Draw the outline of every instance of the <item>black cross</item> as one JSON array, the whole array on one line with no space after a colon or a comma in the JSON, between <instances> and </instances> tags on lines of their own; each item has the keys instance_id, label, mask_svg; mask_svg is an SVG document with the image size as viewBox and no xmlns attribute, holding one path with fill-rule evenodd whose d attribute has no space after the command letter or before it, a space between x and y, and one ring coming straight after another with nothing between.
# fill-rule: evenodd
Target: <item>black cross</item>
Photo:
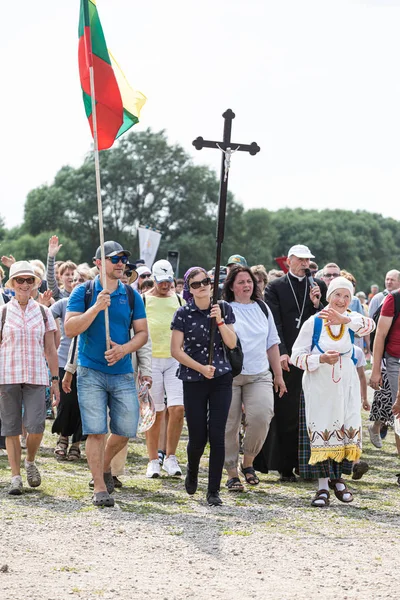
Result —
<instances>
[{"instance_id":1,"label":"black cross","mask_svg":"<svg viewBox=\"0 0 400 600\"><path fill-rule=\"evenodd\" d=\"M222 114L224 119L223 142L204 140L201 136L192 142L197 150L204 148L208 148L219 149L222 153L221 171L219 197L218 214L216 241L216 260L214 276L214 281L213 298L212 303L216 304L218 300L218 291L221 259L222 245L224 238L227 195L228 181L231 153L238 151L244 151L254 155L260 151L260 147L254 142L249 145L245 144L231 143L231 137L232 121L236 116L230 108ZM212 363L213 357L213 350L215 331L215 319L213 319L211 325L210 356L210 364Z\"/></svg>"}]
</instances>

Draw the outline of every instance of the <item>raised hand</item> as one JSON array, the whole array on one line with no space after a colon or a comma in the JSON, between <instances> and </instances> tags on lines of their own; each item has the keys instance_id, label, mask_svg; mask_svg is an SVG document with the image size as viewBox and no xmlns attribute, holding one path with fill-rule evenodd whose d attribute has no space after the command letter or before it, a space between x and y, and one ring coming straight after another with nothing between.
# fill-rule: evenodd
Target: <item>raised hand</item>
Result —
<instances>
[{"instance_id":1,"label":"raised hand","mask_svg":"<svg viewBox=\"0 0 400 600\"><path fill-rule=\"evenodd\" d=\"M10 268L13 263L17 261L16 260L10 253L10 255L9 257L4 255L1 257L1 262L8 268Z\"/></svg>"},{"instance_id":2,"label":"raised hand","mask_svg":"<svg viewBox=\"0 0 400 600\"><path fill-rule=\"evenodd\" d=\"M59 241L58 236L54 235L49 239L48 252L49 257L55 257L58 253L60 249L62 246L62 244L59 244Z\"/></svg>"},{"instance_id":3,"label":"raised hand","mask_svg":"<svg viewBox=\"0 0 400 600\"><path fill-rule=\"evenodd\" d=\"M329 306L320 311L317 317L321 318L326 319L328 325L337 325L346 324L351 321L350 317L345 313L340 313Z\"/></svg>"}]
</instances>

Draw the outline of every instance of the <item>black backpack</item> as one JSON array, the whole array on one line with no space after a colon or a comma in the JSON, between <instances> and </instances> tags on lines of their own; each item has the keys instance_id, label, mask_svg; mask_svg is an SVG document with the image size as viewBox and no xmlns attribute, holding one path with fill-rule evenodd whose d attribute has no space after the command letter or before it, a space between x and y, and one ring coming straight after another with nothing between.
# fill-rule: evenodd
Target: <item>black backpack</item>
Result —
<instances>
[{"instance_id":1,"label":"black backpack","mask_svg":"<svg viewBox=\"0 0 400 600\"><path fill-rule=\"evenodd\" d=\"M391 330L394 324L400 313L400 291L391 292L391 294L394 298L395 305L395 309L392 323L387 335L385 339L385 348ZM375 329L370 335L370 349L373 353L373 347L376 333L379 319L380 317L383 304L384 300L378 308L375 313L371 317L374 321L376 325Z\"/></svg>"},{"instance_id":2,"label":"black backpack","mask_svg":"<svg viewBox=\"0 0 400 600\"><path fill-rule=\"evenodd\" d=\"M93 297L94 287L94 280L88 280L82 284L85 288L85 294L84 298L85 312L89 309ZM131 311L131 316L129 328L129 332L131 330L132 326L134 312L135 300L135 296L133 288L129 285L123 284L125 288L129 303Z\"/></svg>"}]
</instances>

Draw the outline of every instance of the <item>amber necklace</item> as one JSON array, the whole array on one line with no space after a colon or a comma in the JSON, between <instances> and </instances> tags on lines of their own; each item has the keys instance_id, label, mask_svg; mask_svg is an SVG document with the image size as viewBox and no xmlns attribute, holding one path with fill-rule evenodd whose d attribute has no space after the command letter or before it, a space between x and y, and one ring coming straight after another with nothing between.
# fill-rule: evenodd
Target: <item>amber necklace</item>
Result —
<instances>
[{"instance_id":1,"label":"amber necklace","mask_svg":"<svg viewBox=\"0 0 400 600\"><path fill-rule=\"evenodd\" d=\"M345 325L343 324L341 324L339 332L337 335L334 334L331 329L329 325L325 324L325 328L328 335L333 341L338 341L343 337L345 330Z\"/></svg>"}]
</instances>

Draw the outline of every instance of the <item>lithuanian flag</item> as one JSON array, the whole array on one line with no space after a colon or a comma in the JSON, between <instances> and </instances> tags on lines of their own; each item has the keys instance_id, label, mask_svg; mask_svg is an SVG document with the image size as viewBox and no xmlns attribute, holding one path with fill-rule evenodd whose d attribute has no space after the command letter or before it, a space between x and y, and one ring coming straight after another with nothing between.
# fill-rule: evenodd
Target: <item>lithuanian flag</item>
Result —
<instances>
[{"instance_id":1,"label":"lithuanian flag","mask_svg":"<svg viewBox=\"0 0 400 600\"><path fill-rule=\"evenodd\" d=\"M131 88L120 68L107 48L95 0L81 0L79 27L79 49L78 53L80 77L84 104L90 127L93 135L93 122L90 80L90 67L93 67L97 125L99 150L110 148L116 139L139 121L140 111L146 100L145 96Z\"/></svg>"}]
</instances>

